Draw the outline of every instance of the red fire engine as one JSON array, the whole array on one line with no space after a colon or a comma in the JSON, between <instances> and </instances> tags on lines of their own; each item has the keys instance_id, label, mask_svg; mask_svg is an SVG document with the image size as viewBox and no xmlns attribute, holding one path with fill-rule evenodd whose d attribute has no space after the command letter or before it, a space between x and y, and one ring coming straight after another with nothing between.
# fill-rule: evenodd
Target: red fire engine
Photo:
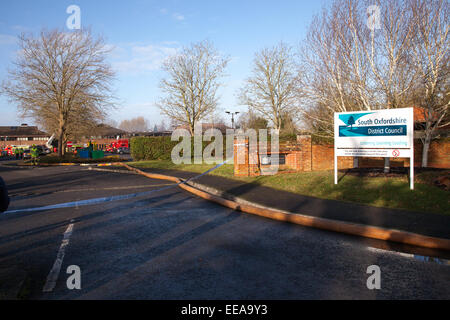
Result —
<instances>
[{"instance_id":1,"label":"red fire engine","mask_svg":"<svg viewBox=\"0 0 450 320\"><path fill-rule=\"evenodd\" d=\"M121 148L129 148L129 140L125 139L121 140L118 140L113 142L108 146L106 147L106 151L109 152L114 152L118 149Z\"/></svg>"}]
</instances>

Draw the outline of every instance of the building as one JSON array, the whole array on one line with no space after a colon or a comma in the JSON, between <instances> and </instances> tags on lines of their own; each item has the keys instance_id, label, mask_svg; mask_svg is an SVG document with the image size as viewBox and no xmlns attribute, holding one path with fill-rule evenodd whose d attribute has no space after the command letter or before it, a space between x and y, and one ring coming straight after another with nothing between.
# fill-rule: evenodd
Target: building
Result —
<instances>
[{"instance_id":1,"label":"building","mask_svg":"<svg viewBox=\"0 0 450 320\"><path fill-rule=\"evenodd\" d=\"M27 145L29 146L34 144L39 145L43 145L49 140L50 136L49 134L39 130L37 126L28 126L27 124L23 124L20 126L0 126L0 148L4 149L3 148L7 146L22 146Z\"/></svg>"},{"instance_id":2,"label":"building","mask_svg":"<svg viewBox=\"0 0 450 320\"><path fill-rule=\"evenodd\" d=\"M222 123L202 123L201 126L202 130L202 134L203 134L209 129L217 129L224 135L226 135L226 131L231 128ZM189 131L189 126L187 125L180 125L175 128L177 129L184 129Z\"/></svg>"},{"instance_id":3,"label":"building","mask_svg":"<svg viewBox=\"0 0 450 320\"><path fill-rule=\"evenodd\" d=\"M130 133L126 131L116 128L110 126L105 124L98 124L98 125L91 129L90 134L92 135L82 137L82 141L87 142L85 141L94 140L99 140L103 141L103 140L107 141L119 139L128 138L130 135Z\"/></svg>"}]
</instances>

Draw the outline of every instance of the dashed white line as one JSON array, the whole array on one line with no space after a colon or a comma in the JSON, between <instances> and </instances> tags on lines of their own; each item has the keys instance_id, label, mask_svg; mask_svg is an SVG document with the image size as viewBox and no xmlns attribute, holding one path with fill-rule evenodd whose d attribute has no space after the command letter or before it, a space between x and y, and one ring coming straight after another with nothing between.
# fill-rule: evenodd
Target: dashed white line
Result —
<instances>
[{"instance_id":1,"label":"dashed white line","mask_svg":"<svg viewBox=\"0 0 450 320\"><path fill-rule=\"evenodd\" d=\"M73 225L75 224L71 223L66 230L61 244L59 249L57 255L56 259L50 272L47 277L46 282L43 288L43 292L52 292L56 285L57 280L59 276L65 254L65 250L69 243L70 237L73 231Z\"/></svg>"}]
</instances>

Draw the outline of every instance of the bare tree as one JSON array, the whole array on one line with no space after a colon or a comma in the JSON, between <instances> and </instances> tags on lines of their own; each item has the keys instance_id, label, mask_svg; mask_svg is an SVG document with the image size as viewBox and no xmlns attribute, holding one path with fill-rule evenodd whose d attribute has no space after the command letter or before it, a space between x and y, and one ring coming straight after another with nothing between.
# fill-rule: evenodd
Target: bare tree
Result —
<instances>
[{"instance_id":1,"label":"bare tree","mask_svg":"<svg viewBox=\"0 0 450 320\"><path fill-rule=\"evenodd\" d=\"M423 134L421 140L423 144L422 163L423 168L428 166L428 154L430 143L435 136L438 128L450 125L449 108L449 82L450 70L449 60L450 54L449 50L450 46L449 35L449 22L450 6L448 1L440 0L413 0L411 3L411 10L413 18L412 22L416 31L413 49L413 62L419 76L415 98L418 107L422 109L424 118Z\"/></svg>"},{"instance_id":2,"label":"bare tree","mask_svg":"<svg viewBox=\"0 0 450 320\"><path fill-rule=\"evenodd\" d=\"M119 126L119 124L117 120L110 118L108 118L103 122L107 125L114 128L118 128Z\"/></svg>"},{"instance_id":3,"label":"bare tree","mask_svg":"<svg viewBox=\"0 0 450 320\"><path fill-rule=\"evenodd\" d=\"M166 123L164 119L162 119L157 127L159 132L162 132L168 130L167 125L166 127Z\"/></svg>"},{"instance_id":4,"label":"bare tree","mask_svg":"<svg viewBox=\"0 0 450 320\"><path fill-rule=\"evenodd\" d=\"M267 119L271 121L274 127L279 130L282 126L282 122L283 114L290 113L294 108L295 96L296 76L295 72L296 68L295 63L295 58L290 47L282 42L276 46L263 49L255 55L253 71L252 75L246 80L245 85L240 92L239 97L243 105L247 105L249 109L258 113Z\"/></svg>"},{"instance_id":5,"label":"bare tree","mask_svg":"<svg viewBox=\"0 0 450 320\"><path fill-rule=\"evenodd\" d=\"M194 134L194 127L197 122L214 112L218 104L218 100L217 91L220 85L219 80L224 74L224 70L229 60L228 58L224 57L215 49L211 43L207 41L203 41L184 48L176 55L170 58L163 64L163 70L168 74L161 82L160 87L164 95L157 104L163 114L180 123L187 125L191 133Z\"/></svg>"},{"instance_id":6,"label":"bare tree","mask_svg":"<svg viewBox=\"0 0 450 320\"><path fill-rule=\"evenodd\" d=\"M350 111L367 110L373 108L368 97L372 91L369 86L366 78L368 65L362 62L366 57L357 37L348 26L358 10L355 4L344 1L335 1L330 11L323 9L322 13L314 18L304 43L301 49L301 71L299 77L298 96L300 100L300 111L303 115L305 124L315 130L316 134L328 137L333 136L333 113Z\"/></svg>"},{"instance_id":7,"label":"bare tree","mask_svg":"<svg viewBox=\"0 0 450 320\"><path fill-rule=\"evenodd\" d=\"M19 39L20 50L15 63L15 68L9 71L9 81L2 84L2 90L12 101L16 103L23 116L33 118L44 127L50 129L58 135L58 154L63 156L65 143L70 135L74 133L86 124L91 124L96 120L100 120L104 118L107 108L113 106L111 96L111 82L115 75L106 60L109 49L102 38L94 38L90 31L84 30L68 33L57 30L49 31L43 30L36 38L32 35L21 35Z\"/></svg>"},{"instance_id":8,"label":"bare tree","mask_svg":"<svg viewBox=\"0 0 450 320\"><path fill-rule=\"evenodd\" d=\"M410 106L411 102L411 93L418 76L412 62L412 50L415 32L415 27L412 21L412 17L409 0L385 1L377 0L376 7L379 11L379 28L363 28L359 32L359 37L360 41L370 67L370 76L372 80L376 85L375 89L378 100L382 108L401 108ZM374 2L368 0L364 2L364 7L367 8Z\"/></svg>"},{"instance_id":9,"label":"bare tree","mask_svg":"<svg viewBox=\"0 0 450 320\"><path fill-rule=\"evenodd\" d=\"M133 118L129 120L124 120L120 122L119 128L125 131L130 132L145 132L149 130L149 124L147 120L143 117L141 116L139 117Z\"/></svg>"},{"instance_id":10,"label":"bare tree","mask_svg":"<svg viewBox=\"0 0 450 320\"><path fill-rule=\"evenodd\" d=\"M299 96L302 102L302 111L308 125L315 128L320 135L333 137L333 112L372 110L383 108L396 108L410 106L411 94L417 77L411 62L411 50L414 35L409 8L409 0L388 1L336 0L329 11L324 9L321 15L315 17L302 50L302 72L300 76ZM369 25L368 8L374 4L379 11L377 17L379 25Z\"/></svg>"},{"instance_id":11,"label":"bare tree","mask_svg":"<svg viewBox=\"0 0 450 320\"><path fill-rule=\"evenodd\" d=\"M396 1L366 0L335 0L329 12L324 10L321 16L317 16L312 24L302 52L303 62L300 77L299 95L306 124L318 134L331 137L333 133L333 112L339 112L419 106L425 119L421 138L423 145L422 166L428 166L428 152L431 141L437 134L438 128L449 125L449 37L449 2L442 0L400 0ZM368 22L368 10L373 4L378 11L379 26L371 28Z\"/></svg>"},{"instance_id":12,"label":"bare tree","mask_svg":"<svg viewBox=\"0 0 450 320\"><path fill-rule=\"evenodd\" d=\"M241 129L245 130L250 129L256 129L254 130L263 129L267 129L268 127L268 120L256 114L253 111L249 110L248 112L242 113L239 117L237 121L237 126Z\"/></svg>"}]
</instances>

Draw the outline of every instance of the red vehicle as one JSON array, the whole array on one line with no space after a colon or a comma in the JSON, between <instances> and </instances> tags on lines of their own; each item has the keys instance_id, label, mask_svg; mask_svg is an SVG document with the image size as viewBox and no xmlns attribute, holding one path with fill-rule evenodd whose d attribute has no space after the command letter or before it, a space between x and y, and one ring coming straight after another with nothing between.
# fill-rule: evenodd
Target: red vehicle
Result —
<instances>
[{"instance_id":1,"label":"red vehicle","mask_svg":"<svg viewBox=\"0 0 450 320\"><path fill-rule=\"evenodd\" d=\"M9 156L10 156L14 155L13 148L12 146L6 146L3 150L2 154L3 153L5 153Z\"/></svg>"},{"instance_id":2,"label":"red vehicle","mask_svg":"<svg viewBox=\"0 0 450 320\"><path fill-rule=\"evenodd\" d=\"M109 152L115 152L120 148L129 148L129 141L128 139L124 139L122 140L118 140L111 143L110 145L106 147L106 151Z\"/></svg>"},{"instance_id":3,"label":"red vehicle","mask_svg":"<svg viewBox=\"0 0 450 320\"><path fill-rule=\"evenodd\" d=\"M112 144L110 144L106 146L105 151L108 152L112 152L110 153L114 152L114 148L113 148Z\"/></svg>"}]
</instances>

